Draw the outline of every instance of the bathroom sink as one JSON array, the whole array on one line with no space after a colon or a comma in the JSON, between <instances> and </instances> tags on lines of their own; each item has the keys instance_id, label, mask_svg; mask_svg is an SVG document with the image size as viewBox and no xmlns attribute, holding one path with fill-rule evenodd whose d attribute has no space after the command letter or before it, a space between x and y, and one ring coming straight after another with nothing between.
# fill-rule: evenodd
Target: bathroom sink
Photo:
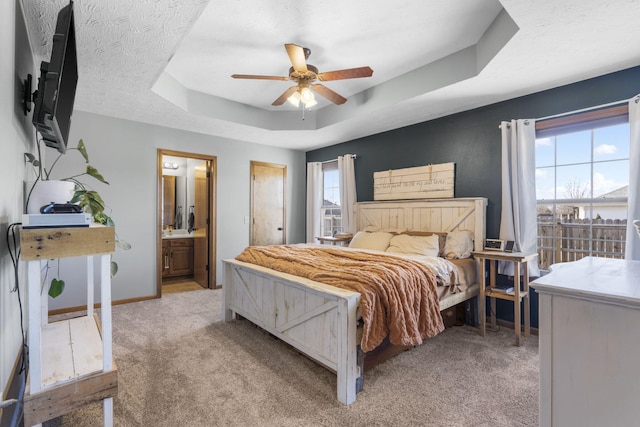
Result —
<instances>
[{"instance_id":1,"label":"bathroom sink","mask_svg":"<svg viewBox=\"0 0 640 427\"><path fill-rule=\"evenodd\" d=\"M193 238L193 233L189 233L186 229L180 229L176 230L163 230L162 234L162 238L165 239L188 238Z\"/></svg>"}]
</instances>

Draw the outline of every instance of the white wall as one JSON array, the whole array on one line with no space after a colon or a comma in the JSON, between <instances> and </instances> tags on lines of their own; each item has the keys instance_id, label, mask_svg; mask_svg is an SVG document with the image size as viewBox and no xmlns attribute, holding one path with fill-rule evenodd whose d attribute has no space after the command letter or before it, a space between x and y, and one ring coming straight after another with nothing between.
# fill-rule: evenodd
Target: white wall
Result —
<instances>
[{"instance_id":1,"label":"white wall","mask_svg":"<svg viewBox=\"0 0 640 427\"><path fill-rule=\"evenodd\" d=\"M304 242L305 176L305 153L183 131L76 111L74 115L70 135L70 146L75 147L80 137L84 140L92 165L101 172L110 185L92 184L112 210L111 215L116 223L116 234L133 246L129 251L117 250L114 259L119 264L119 271L112 281L113 300L118 300L155 295L156 291L156 171L157 152L158 148L217 156L217 283L222 284L221 260L234 257L249 244L249 224L244 224L244 217L250 214L250 160L287 164L287 243ZM69 267L62 267L67 286L63 294L50 302L51 309L84 305L84 289L79 279L73 279ZM84 168L81 156L75 151L69 151L56 165L53 175L60 178ZM93 178L87 178L84 182L90 183ZM49 161L55 157L50 152Z\"/></svg>"},{"instance_id":2,"label":"white wall","mask_svg":"<svg viewBox=\"0 0 640 427\"><path fill-rule=\"evenodd\" d=\"M5 399L14 365L21 349L20 311L17 292L11 292L14 286L14 272L6 241L6 235L9 224L20 222L23 209L23 181L34 177L28 175L30 170L25 168L23 152L32 150L34 135L33 127L30 123L30 116L23 116L20 103L21 80L34 71L33 57L26 38L21 8L16 0L0 1L0 51L2 55L0 62L0 184L0 375L0 391ZM20 292L23 306L26 315L26 289L24 265L20 265ZM3 412L1 423L11 417L13 406ZM20 17L16 25L16 14Z\"/></svg>"},{"instance_id":3,"label":"white wall","mask_svg":"<svg viewBox=\"0 0 640 427\"><path fill-rule=\"evenodd\" d=\"M627 204L617 205L612 204L610 205L600 205L594 206L592 215L590 206L582 207L580 209L580 218L594 218L599 215L601 219L605 220L610 219L614 220L617 219L626 219L627 217L628 209Z\"/></svg>"}]
</instances>

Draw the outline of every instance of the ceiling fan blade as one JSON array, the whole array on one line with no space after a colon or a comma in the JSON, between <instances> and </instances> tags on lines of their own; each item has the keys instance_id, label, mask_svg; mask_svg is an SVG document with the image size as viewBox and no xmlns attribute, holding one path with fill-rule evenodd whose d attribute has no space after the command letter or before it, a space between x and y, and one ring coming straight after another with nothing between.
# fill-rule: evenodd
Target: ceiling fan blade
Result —
<instances>
[{"instance_id":1,"label":"ceiling fan blade","mask_svg":"<svg viewBox=\"0 0 640 427\"><path fill-rule=\"evenodd\" d=\"M289 77L272 76L252 75L236 74L234 74L230 77L238 79L253 79L272 80L276 80L285 81L289 80Z\"/></svg>"},{"instance_id":2,"label":"ceiling fan blade","mask_svg":"<svg viewBox=\"0 0 640 427\"><path fill-rule=\"evenodd\" d=\"M272 104L273 106L277 106L281 105L297 90L298 86L293 86L289 88L275 100Z\"/></svg>"},{"instance_id":3,"label":"ceiling fan blade","mask_svg":"<svg viewBox=\"0 0 640 427\"><path fill-rule=\"evenodd\" d=\"M312 91L313 90L336 105L340 105L346 103L347 99L330 89L320 84L315 84L311 86Z\"/></svg>"},{"instance_id":4,"label":"ceiling fan blade","mask_svg":"<svg viewBox=\"0 0 640 427\"><path fill-rule=\"evenodd\" d=\"M293 44L285 44L285 47L289 56L291 62L295 71L306 73L308 71L306 63L305 53L303 48L297 45Z\"/></svg>"},{"instance_id":5,"label":"ceiling fan blade","mask_svg":"<svg viewBox=\"0 0 640 427\"><path fill-rule=\"evenodd\" d=\"M318 80L322 81L326 81L348 79L353 78L372 77L373 71L369 66L363 67L348 69L339 70L321 73L317 75Z\"/></svg>"}]
</instances>

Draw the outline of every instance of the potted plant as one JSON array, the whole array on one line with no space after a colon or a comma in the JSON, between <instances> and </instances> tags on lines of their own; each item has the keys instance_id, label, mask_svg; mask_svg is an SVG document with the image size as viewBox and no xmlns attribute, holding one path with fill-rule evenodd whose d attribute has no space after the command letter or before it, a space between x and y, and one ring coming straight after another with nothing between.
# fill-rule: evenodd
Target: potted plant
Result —
<instances>
[{"instance_id":1,"label":"potted plant","mask_svg":"<svg viewBox=\"0 0 640 427\"><path fill-rule=\"evenodd\" d=\"M38 198L47 202L73 203L79 205L84 211L93 217L94 222L109 226L115 226L113 219L105 211L105 204L99 193L80 180L83 176L89 176L104 184L109 185L97 169L89 164L89 157L84 143L81 138L76 147L68 147L67 151L78 151L84 159L86 167L84 171L59 180L50 180L52 171L63 154L59 154L47 170L42 163L39 149L37 157L30 153L25 153L25 158L36 170L36 180L30 188L27 198L27 211L34 209L28 207L35 188L39 185L45 190L45 196ZM52 279L49 290L49 295L54 298L61 294L65 285L64 281L56 277ZM52 190L56 185L47 186L41 184L54 181L61 182L59 186L68 188L59 192L61 199L57 200L51 200L59 190ZM118 239L116 234L116 245L120 248L127 250L131 248L130 244L122 240ZM116 262L112 260L110 266L112 278L117 272L118 267ZM36 208L39 212L41 202L36 202ZM71 199L66 199L67 194L71 194Z\"/></svg>"}]
</instances>

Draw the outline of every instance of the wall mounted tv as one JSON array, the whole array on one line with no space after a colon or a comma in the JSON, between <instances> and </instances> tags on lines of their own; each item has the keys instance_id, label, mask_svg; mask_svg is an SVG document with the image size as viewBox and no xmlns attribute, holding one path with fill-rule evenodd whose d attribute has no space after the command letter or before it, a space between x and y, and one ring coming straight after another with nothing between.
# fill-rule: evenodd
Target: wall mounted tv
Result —
<instances>
[{"instance_id":1,"label":"wall mounted tv","mask_svg":"<svg viewBox=\"0 0 640 427\"><path fill-rule=\"evenodd\" d=\"M37 90L34 94L35 107L32 121L37 130L41 135L45 145L55 148L62 153L66 152L67 142L71 121L78 76L77 67L75 28L74 24L73 1L59 11L53 41L51 57L49 62L42 61L40 68L41 72Z\"/></svg>"}]
</instances>

